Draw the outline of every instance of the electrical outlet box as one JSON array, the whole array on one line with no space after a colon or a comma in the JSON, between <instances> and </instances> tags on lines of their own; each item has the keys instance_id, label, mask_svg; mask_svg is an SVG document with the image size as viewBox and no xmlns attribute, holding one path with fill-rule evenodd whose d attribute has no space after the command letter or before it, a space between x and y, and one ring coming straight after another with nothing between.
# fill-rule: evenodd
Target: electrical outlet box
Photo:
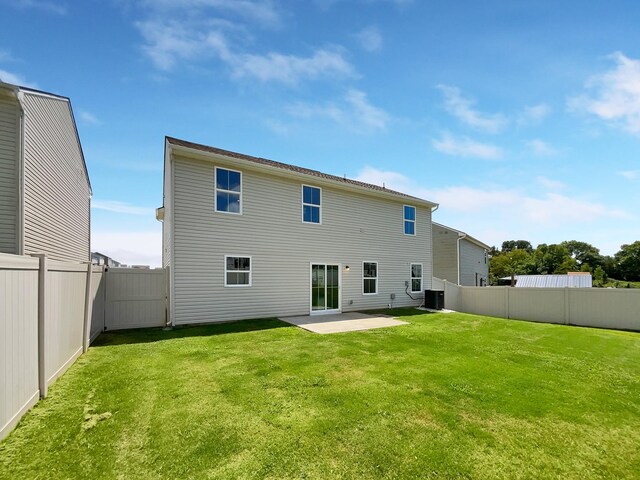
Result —
<instances>
[{"instance_id":1,"label":"electrical outlet box","mask_svg":"<svg viewBox=\"0 0 640 480\"><path fill-rule=\"evenodd\" d=\"M409 285L409 281L405 281L405 287L408 287Z\"/></svg>"},{"instance_id":2,"label":"electrical outlet box","mask_svg":"<svg viewBox=\"0 0 640 480\"><path fill-rule=\"evenodd\" d=\"M393 300L397 297L396 296L395 293L391 293L390 295L390 299Z\"/></svg>"}]
</instances>

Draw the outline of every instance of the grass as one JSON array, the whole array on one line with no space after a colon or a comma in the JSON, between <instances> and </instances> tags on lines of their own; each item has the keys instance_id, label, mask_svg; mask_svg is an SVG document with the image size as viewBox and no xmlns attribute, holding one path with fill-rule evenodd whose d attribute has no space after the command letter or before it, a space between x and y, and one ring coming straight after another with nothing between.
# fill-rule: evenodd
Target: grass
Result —
<instances>
[{"instance_id":1,"label":"grass","mask_svg":"<svg viewBox=\"0 0 640 480\"><path fill-rule=\"evenodd\" d=\"M49 391L51 395L35 407L0 446L0 478L274 478L485 478L640 478L640 334L512 321L462 314L426 314L409 309L396 311L410 326L331 335L315 335L272 319L171 330L144 330L104 334Z\"/></svg>"}]
</instances>

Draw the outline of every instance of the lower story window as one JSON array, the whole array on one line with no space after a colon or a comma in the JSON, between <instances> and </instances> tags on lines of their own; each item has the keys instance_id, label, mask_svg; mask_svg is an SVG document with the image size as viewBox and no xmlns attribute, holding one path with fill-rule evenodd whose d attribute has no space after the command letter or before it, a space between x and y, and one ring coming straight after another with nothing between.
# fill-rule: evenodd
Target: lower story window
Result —
<instances>
[{"instance_id":1,"label":"lower story window","mask_svg":"<svg viewBox=\"0 0 640 480\"><path fill-rule=\"evenodd\" d=\"M416 264L411 264L411 293L422 292L422 279L423 275L422 270L422 264Z\"/></svg>"},{"instance_id":2,"label":"lower story window","mask_svg":"<svg viewBox=\"0 0 640 480\"><path fill-rule=\"evenodd\" d=\"M251 286L251 266L251 257L245 256L225 256L225 287L232 287Z\"/></svg>"},{"instance_id":3,"label":"lower story window","mask_svg":"<svg viewBox=\"0 0 640 480\"><path fill-rule=\"evenodd\" d=\"M377 294L378 265L377 262L363 262L363 295L372 295Z\"/></svg>"}]
</instances>

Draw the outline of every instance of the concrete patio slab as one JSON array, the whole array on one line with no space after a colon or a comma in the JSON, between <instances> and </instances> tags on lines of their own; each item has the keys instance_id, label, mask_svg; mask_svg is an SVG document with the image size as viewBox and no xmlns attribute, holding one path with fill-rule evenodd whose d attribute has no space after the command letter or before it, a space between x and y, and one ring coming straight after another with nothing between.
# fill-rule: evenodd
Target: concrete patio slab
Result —
<instances>
[{"instance_id":1,"label":"concrete patio slab","mask_svg":"<svg viewBox=\"0 0 640 480\"><path fill-rule=\"evenodd\" d=\"M307 316L285 317L279 319L283 321L315 333L324 334L349 332L402 325L407 324L407 322L400 321L390 316L382 315L371 315L355 312L349 313Z\"/></svg>"}]
</instances>

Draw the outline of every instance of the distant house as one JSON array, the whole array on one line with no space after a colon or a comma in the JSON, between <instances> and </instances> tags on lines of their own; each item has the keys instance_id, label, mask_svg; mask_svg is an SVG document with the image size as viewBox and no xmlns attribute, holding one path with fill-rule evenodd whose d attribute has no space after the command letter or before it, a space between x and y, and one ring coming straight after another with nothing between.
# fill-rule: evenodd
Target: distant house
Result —
<instances>
[{"instance_id":1,"label":"distant house","mask_svg":"<svg viewBox=\"0 0 640 480\"><path fill-rule=\"evenodd\" d=\"M423 302L424 290L432 287L431 216L435 203L381 187L286 164L171 138L165 138L164 204L157 212L157 218L163 221L163 265L170 267L170 316L174 324L215 322L276 316L332 313L395 306L418 306Z\"/></svg>"},{"instance_id":2,"label":"distant house","mask_svg":"<svg viewBox=\"0 0 640 480\"><path fill-rule=\"evenodd\" d=\"M488 256L489 246L466 233L438 223L433 222L432 227L433 249L433 262L434 276L462 286L486 286L488 282Z\"/></svg>"},{"instance_id":3,"label":"distant house","mask_svg":"<svg viewBox=\"0 0 640 480\"><path fill-rule=\"evenodd\" d=\"M124 265L121 263L106 255L99 252L91 252L91 260L92 264L97 265L101 265L111 267L119 267Z\"/></svg>"},{"instance_id":4,"label":"distant house","mask_svg":"<svg viewBox=\"0 0 640 480\"><path fill-rule=\"evenodd\" d=\"M82 150L69 98L0 82L0 252L21 255L43 253L56 260L86 262L90 261L90 208L91 188Z\"/></svg>"},{"instance_id":5,"label":"distant house","mask_svg":"<svg viewBox=\"0 0 640 480\"><path fill-rule=\"evenodd\" d=\"M538 275L515 275L515 287L520 288L560 288L564 287L577 288L592 288L592 275L587 272L570 272L566 275L560 274ZM500 279L504 284L510 284L512 277L504 277Z\"/></svg>"}]
</instances>

